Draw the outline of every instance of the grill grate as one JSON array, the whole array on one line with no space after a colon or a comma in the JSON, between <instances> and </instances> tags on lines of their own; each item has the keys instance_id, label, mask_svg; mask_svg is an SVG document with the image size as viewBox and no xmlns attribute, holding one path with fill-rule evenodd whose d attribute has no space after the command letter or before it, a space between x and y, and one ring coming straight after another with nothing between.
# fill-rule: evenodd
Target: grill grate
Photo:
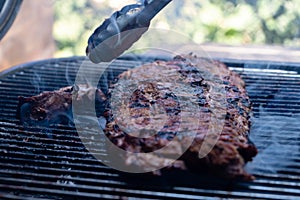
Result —
<instances>
[{"instance_id":1,"label":"grill grate","mask_svg":"<svg viewBox=\"0 0 300 200\"><path fill-rule=\"evenodd\" d=\"M208 178L203 175L192 174L188 172L170 171L160 177L155 177L144 175L130 175L119 172L103 165L87 152L73 127L61 125L48 128L46 132L42 127L28 127L24 129L15 117L18 96L31 96L47 90L52 90L72 84L77 70L84 58L79 56L74 58L56 59L26 64L3 74L0 79L0 139L0 199L7 199L126 199L132 197L136 199L205 199L226 198L275 199L296 199L300 194L300 87L300 66L296 64L252 62L229 60L223 60L231 69L240 73L247 85L247 89L254 106L253 126L251 132L251 139L258 147L259 153L253 162L247 164L247 170L258 178L252 182L233 182ZM123 57L112 64L107 76L113 76L129 68L140 65L143 61L136 61ZM98 154L106 154L103 150Z\"/></svg>"}]
</instances>

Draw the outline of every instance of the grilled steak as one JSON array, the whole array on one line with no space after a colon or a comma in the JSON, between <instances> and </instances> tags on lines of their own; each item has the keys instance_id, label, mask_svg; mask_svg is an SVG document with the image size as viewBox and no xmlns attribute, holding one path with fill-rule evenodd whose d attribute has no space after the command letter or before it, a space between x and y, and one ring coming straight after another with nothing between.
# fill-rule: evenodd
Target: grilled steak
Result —
<instances>
[{"instance_id":1,"label":"grilled steak","mask_svg":"<svg viewBox=\"0 0 300 200\"><path fill-rule=\"evenodd\" d=\"M65 123L72 120L72 101L87 103L95 93L96 102L102 109L99 113L105 117L107 123L104 130L105 134L115 146L126 151L125 155L120 156L120 163L130 166L135 166L149 171L159 165L166 165L170 168L187 169L198 171L207 170L224 177L231 179L239 179L250 180L255 178L244 170L245 163L253 158L257 153L257 149L249 139L251 104L248 97L243 80L235 73L231 71L222 63L199 58L192 55L176 56L172 61L158 61L126 71L119 75L109 87L109 91L105 96L101 90L84 85L66 87L56 91L44 92L36 96L25 98L19 97L18 116L23 124L48 124ZM208 152L203 153L203 147L208 146ZM133 153L148 153L143 156ZM174 155L178 159L173 162Z\"/></svg>"},{"instance_id":2,"label":"grilled steak","mask_svg":"<svg viewBox=\"0 0 300 200\"><path fill-rule=\"evenodd\" d=\"M105 115L107 122L105 133L114 144L128 152L126 156L121 158L127 164L149 169L169 160L168 156L177 155L181 157L168 167L171 167L200 171L205 168L226 178L250 180L255 177L245 172L244 167L245 163L253 158L257 153L257 148L249 141L249 137L251 105L245 89L244 82L236 73L232 72L222 63L198 58L192 55L174 57L172 61L165 62L159 61L126 71L118 76L118 82L110 87L112 92L109 96L110 106L106 111ZM218 122L224 125L210 152L203 157L199 157L201 147L208 132L217 128L218 119L213 120L214 113L222 113L224 119ZM171 143L162 153L141 157L133 153L153 152L162 148ZM184 144L190 139L192 130L196 133L190 146L185 151ZM129 92L130 84L125 85L128 81L135 86L133 90ZM224 89L223 93L219 91L213 91L212 87ZM217 102L223 94L224 101ZM162 128L157 130L154 126ZM217 105L222 102L223 105Z\"/></svg>"},{"instance_id":3,"label":"grilled steak","mask_svg":"<svg viewBox=\"0 0 300 200\"><path fill-rule=\"evenodd\" d=\"M105 96L100 89L97 89L87 85L83 84L81 85L77 85L65 87L55 91L46 91L38 95L30 97L24 97L20 96L17 111L17 118L20 119L21 123L31 125L39 125L64 124L72 122L72 101L76 100L75 101L80 104L80 102L87 102L87 100L92 100L93 94L95 97L96 103L101 104L105 101L106 97Z\"/></svg>"}]
</instances>

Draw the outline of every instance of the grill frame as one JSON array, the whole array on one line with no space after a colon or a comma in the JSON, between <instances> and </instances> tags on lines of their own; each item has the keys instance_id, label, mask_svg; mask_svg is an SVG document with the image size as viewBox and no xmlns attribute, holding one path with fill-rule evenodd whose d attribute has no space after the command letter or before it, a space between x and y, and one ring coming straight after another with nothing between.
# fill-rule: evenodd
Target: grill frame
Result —
<instances>
[{"instance_id":1,"label":"grill frame","mask_svg":"<svg viewBox=\"0 0 300 200\"><path fill-rule=\"evenodd\" d=\"M65 64L71 68L73 63L77 64L86 57L71 57L45 60L23 64L0 73L0 89L3 90L3 84L8 84L10 88L5 89L5 91L15 91L12 97L8 95L3 101L3 93L0 100L0 137L3 141L0 145L0 167L0 197L4 199L79 199L83 198L94 199L100 198L113 199L126 198L130 197L135 198L158 199L162 198L171 199L179 198L202 199L218 198L281 199L296 199L300 194L300 170L297 170L300 159L300 152L292 155L291 160L292 167L282 167L282 172L273 172L268 169L258 168L250 164L246 166L258 178L252 182L234 182L197 175L187 172L177 171L167 172L161 177L157 177L141 175L129 175L115 171L103 165L86 152L78 137L71 128L63 125L51 127L51 138L44 132L43 128L30 127L25 130L14 117L13 111L16 105L16 94L34 95L40 92L34 88L35 93L27 92L14 83L14 79L19 80L19 76L26 75L26 69L33 73L36 67L38 73L47 75L53 73L47 71L47 66L53 66L52 70L67 73L60 65ZM273 98L267 95L279 94L283 95L300 89L297 85L298 79L300 85L300 63L289 63L262 61L246 61L218 58L223 62L236 71L248 75L253 78L243 77L248 84L260 88L262 92L251 96L251 92L257 88L250 88L249 93L254 105L254 118L283 117L290 119L300 114L300 107L297 103L298 96L293 100L295 104L290 113L285 113L281 111L289 107L291 102L288 97L282 104L275 101L274 106L269 108L271 111L266 110L262 113L260 109L270 106L268 100ZM129 65L136 66L156 58L157 57L129 56L122 57L116 61L116 69L121 65ZM290 146L297 147L299 152L300 136L297 132L300 127L291 127L282 132L294 138ZM267 135L251 133L252 140L258 147L260 151L267 149L262 142L257 141L258 138L268 142ZM66 85L54 83L38 90L52 90ZM270 139L284 139L285 135L274 134ZM282 122L277 122L275 126L269 127L279 131ZM29 83L34 76L21 80L21 84ZM288 83L292 81L292 89L284 88L283 83ZM58 79L68 79L65 74L57 76ZM272 81L276 80L280 85L272 85ZM255 83L264 83L268 86L260 85ZM286 155L277 155L281 159ZM267 71L258 72L262 68ZM56 68L54 63L60 63ZM279 144L284 147L289 145ZM265 152L260 152L262 156ZM271 79L267 79L268 75Z\"/></svg>"}]
</instances>

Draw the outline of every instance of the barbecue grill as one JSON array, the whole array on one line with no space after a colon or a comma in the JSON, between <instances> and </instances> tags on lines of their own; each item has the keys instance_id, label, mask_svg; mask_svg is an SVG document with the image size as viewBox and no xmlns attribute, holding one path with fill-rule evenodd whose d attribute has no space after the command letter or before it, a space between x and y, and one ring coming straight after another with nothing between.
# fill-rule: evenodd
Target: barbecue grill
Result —
<instances>
[{"instance_id":1,"label":"barbecue grill","mask_svg":"<svg viewBox=\"0 0 300 200\"><path fill-rule=\"evenodd\" d=\"M52 59L20 65L0 74L0 139L0 199L7 199L113 199L217 199L221 198L246 199L297 199L300 195L300 123L300 63L288 63L219 59L233 70L239 73L246 82L246 86L254 108L252 120L251 139L257 146L259 153L252 162L247 164L247 171L253 174L257 179L251 182L230 181L202 174L197 174L185 171L167 171L160 177L144 174L137 174L133 175L120 172L105 166L91 155L85 148L72 124L43 127L21 125L15 116L18 102L18 96L32 96L44 91L49 91L73 84L75 79L76 73L85 57L72 57L68 58ZM123 56L111 63L109 68L100 80L99 87L105 87L107 81L125 70L153 60L158 57L141 56ZM94 64L86 70L93 70ZM105 150L99 153L105 154Z\"/></svg>"}]
</instances>

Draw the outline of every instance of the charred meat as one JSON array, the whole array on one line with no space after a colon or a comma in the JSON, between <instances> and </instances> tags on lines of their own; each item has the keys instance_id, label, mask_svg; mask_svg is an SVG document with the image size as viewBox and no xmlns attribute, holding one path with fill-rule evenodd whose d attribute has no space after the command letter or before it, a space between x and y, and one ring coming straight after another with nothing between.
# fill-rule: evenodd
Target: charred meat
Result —
<instances>
[{"instance_id":1,"label":"charred meat","mask_svg":"<svg viewBox=\"0 0 300 200\"><path fill-rule=\"evenodd\" d=\"M192 55L175 57L171 62L158 61L129 70L119 75L117 84L111 85L111 90L113 94L109 95L110 107L106 111L107 122L105 133L114 144L128 152L153 152L164 147L172 140L174 145L169 145L164 152L147 158L141 158L130 153L122 159L129 165L136 165L140 167L149 168L159 162L164 162L168 159L168 155L182 155L170 167L200 171L207 169L218 175L231 179L237 179L250 180L255 178L244 170L245 163L251 160L257 153L257 149L249 139L251 105L242 79L235 73L231 71L222 63L198 58ZM223 126L217 139L209 153L203 157L199 157L199 152L209 130L214 130L216 121L212 121L213 113L223 113ZM124 93L128 88L125 83L129 80L137 85L126 103L121 103L118 108L119 112L114 110L114 106L123 101ZM186 151L183 150L184 142L188 140L192 131L196 131L193 141ZM218 106L218 96L223 96L223 105ZM161 128L154 133L150 131L156 125ZM223 91L212 91L213 87L223 88ZM195 112L195 117L191 117L187 112ZM190 109L196 103L197 108ZM190 98L195 100L189 103ZM136 131L145 129L149 131Z\"/></svg>"},{"instance_id":2,"label":"charred meat","mask_svg":"<svg viewBox=\"0 0 300 200\"><path fill-rule=\"evenodd\" d=\"M77 85L65 87L58 90L52 91L46 91L39 94L35 96L29 97L25 97L19 96L19 102L17 112L17 118L20 119L21 123L31 125L43 125L60 124L64 124L68 123L72 121L72 102L75 101L79 103L82 102L93 101L92 97L95 97L95 100L99 105L107 99L100 89L97 89L85 84Z\"/></svg>"},{"instance_id":3,"label":"charred meat","mask_svg":"<svg viewBox=\"0 0 300 200\"><path fill-rule=\"evenodd\" d=\"M245 163L251 160L258 153L255 145L249 140L251 104L245 88L245 84L238 74L231 71L222 63L200 58L193 55L177 56L171 61L158 61L125 71L121 74L110 84L108 93L104 95L101 90L84 85L66 87L55 91L45 92L33 97L19 97L18 116L22 123L29 124L48 124L63 123L72 120L72 101L84 102L94 96L96 105L102 105L103 109L100 113L105 118L104 133L114 145L121 149L125 150L125 156L120 156L120 161L126 165L149 169L158 164L168 162L172 156L178 155L178 159L170 164L167 168L189 169L193 171L200 171L207 170L226 178L249 180L255 178L244 170ZM142 158L131 153L146 153L158 151L164 147L163 153L150 154ZM206 155L199 156L203 146L207 145L207 140L211 146ZM216 135L210 133L218 132L218 128L220 132ZM215 136L206 140L211 135ZM188 146L186 141L191 141ZM195 135L191 136L192 131Z\"/></svg>"}]
</instances>

